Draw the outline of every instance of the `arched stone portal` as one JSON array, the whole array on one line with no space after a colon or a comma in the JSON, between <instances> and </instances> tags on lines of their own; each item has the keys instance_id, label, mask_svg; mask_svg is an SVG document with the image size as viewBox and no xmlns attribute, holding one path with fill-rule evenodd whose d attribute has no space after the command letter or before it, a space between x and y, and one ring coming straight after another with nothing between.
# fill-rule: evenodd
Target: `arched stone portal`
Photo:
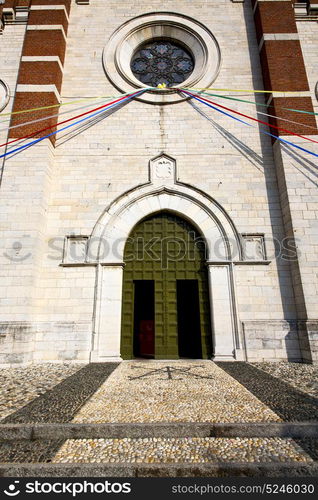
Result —
<instances>
[{"instance_id":1,"label":"arched stone portal","mask_svg":"<svg viewBox=\"0 0 318 500\"><path fill-rule=\"evenodd\" d=\"M188 358L199 359L212 357L212 342L210 316L210 305L208 285L208 273L206 263L206 243L193 225L170 212L163 211L146 218L134 228L126 243L124 257L123 303L121 337L121 356L125 359L140 357L163 359Z\"/></svg>"},{"instance_id":2,"label":"arched stone portal","mask_svg":"<svg viewBox=\"0 0 318 500\"><path fill-rule=\"evenodd\" d=\"M203 236L206 243L206 259L211 317L210 337L215 359L233 359L240 348L235 306L233 271L233 260L242 260L242 249L239 235L233 223L225 211L215 200L196 188L176 181L175 161L166 155L161 155L150 162L149 182L124 193L107 208L96 224L90 239L89 256L97 255L97 269L94 320L91 361L121 360L122 303L123 281L125 262L124 252L127 240L135 226L146 218L160 212L167 211L187 221Z\"/></svg>"}]
</instances>

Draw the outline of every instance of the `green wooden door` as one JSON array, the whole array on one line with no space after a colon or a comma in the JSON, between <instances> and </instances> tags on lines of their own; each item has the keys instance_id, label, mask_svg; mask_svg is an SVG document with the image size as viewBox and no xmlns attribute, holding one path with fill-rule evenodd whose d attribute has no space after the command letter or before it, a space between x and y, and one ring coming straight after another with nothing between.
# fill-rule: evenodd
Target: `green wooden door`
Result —
<instances>
[{"instance_id":1,"label":"green wooden door","mask_svg":"<svg viewBox=\"0 0 318 500\"><path fill-rule=\"evenodd\" d=\"M125 261L123 291L121 354L124 359L132 359L134 355L134 296L135 282L141 280L154 280L155 320L155 359L175 359L179 357L178 344L177 280L197 280L198 286L199 316L202 351L202 358L209 358L212 353L212 346L208 284L205 251L205 244L196 229L186 221L168 212L161 212L150 217L139 223L134 229L126 243L124 261Z\"/></svg>"}]
</instances>

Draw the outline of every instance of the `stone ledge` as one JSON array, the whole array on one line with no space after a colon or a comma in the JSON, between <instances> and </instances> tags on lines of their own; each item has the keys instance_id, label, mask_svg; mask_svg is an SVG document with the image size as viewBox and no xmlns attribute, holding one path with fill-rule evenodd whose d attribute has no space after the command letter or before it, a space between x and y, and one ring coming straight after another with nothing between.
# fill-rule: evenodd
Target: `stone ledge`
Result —
<instances>
[{"instance_id":1,"label":"stone ledge","mask_svg":"<svg viewBox=\"0 0 318 500\"><path fill-rule=\"evenodd\" d=\"M269 438L273 437L302 439L307 438L318 438L318 427L315 422L261 423L219 423L215 424L205 423L177 422L179 423L127 423L81 424L72 423L60 424L0 424L0 440L5 441L18 440L97 439L101 438L114 439L130 438L134 439L143 438L181 438L192 437L241 438L264 437Z\"/></svg>"},{"instance_id":2,"label":"stone ledge","mask_svg":"<svg viewBox=\"0 0 318 500\"><path fill-rule=\"evenodd\" d=\"M124 463L116 465L108 464L76 464L4 464L0 465L0 477L174 477L229 477L233 476L244 477L312 477L318 476L318 464L301 464L292 462L283 464L271 463L256 464L236 463L182 464L141 464L137 465Z\"/></svg>"}]
</instances>

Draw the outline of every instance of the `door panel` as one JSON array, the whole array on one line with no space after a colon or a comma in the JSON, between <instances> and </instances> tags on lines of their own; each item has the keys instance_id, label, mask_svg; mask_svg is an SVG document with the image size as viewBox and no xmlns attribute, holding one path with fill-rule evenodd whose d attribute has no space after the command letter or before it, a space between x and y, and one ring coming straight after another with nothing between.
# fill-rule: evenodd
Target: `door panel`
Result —
<instances>
[{"instance_id":1,"label":"door panel","mask_svg":"<svg viewBox=\"0 0 318 500\"><path fill-rule=\"evenodd\" d=\"M179 356L185 358L199 359L202 357L201 334L200 304L199 297L199 289L197 280L177 280L177 298L178 320L178 334Z\"/></svg>"},{"instance_id":2,"label":"door panel","mask_svg":"<svg viewBox=\"0 0 318 500\"><path fill-rule=\"evenodd\" d=\"M154 309L155 307L154 280L139 280L141 281L134 280L134 287L135 291L134 298L134 355L137 357L147 357L151 358L154 357L155 351L155 332Z\"/></svg>"},{"instance_id":3,"label":"door panel","mask_svg":"<svg viewBox=\"0 0 318 500\"><path fill-rule=\"evenodd\" d=\"M150 339L150 331L153 329L155 339L154 344L154 354L156 358L164 359L179 358L179 345L178 338L179 334L177 296L177 280L196 280L198 289L197 298L199 305L199 315L202 349L202 357L206 358L212 355L212 340L210 320L210 310L207 273L204 248L197 243L201 236L193 226L181 218L169 212L160 212L140 222L131 233L126 245L125 253L128 257L124 271L122 326L121 355L125 359L131 359L137 351L135 336L135 318L139 313L135 308L137 291L135 281L154 281L154 318L140 318L141 320L154 321L153 327L149 324L140 328L148 330L146 337ZM143 349L147 356L151 349L151 343L148 339L144 344ZM140 247L140 241L144 241L144 253ZM179 322L183 320L179 311ZM184 253L180 254L180 244ZM130 258L135 255L135 259Z\"/></svg>"}]
</instances>

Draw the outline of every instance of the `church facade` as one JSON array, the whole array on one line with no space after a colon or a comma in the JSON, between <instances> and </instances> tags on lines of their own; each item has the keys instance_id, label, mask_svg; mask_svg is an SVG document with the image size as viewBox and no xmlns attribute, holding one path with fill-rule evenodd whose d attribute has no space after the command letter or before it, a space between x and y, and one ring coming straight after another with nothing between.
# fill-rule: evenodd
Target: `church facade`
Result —
<instances>
[{"instance_id":1,"label":"church facade","mask_svg":"<svg viewBox=\"0 0 318 500\"><path fill-rule=\"evenodd\" d=\"M177 1L68 0L6 0L0 4L1 28L0 40L1 136L0 241L0 365L40 362L102 362L136 358L179 359L318 361L317 255L318 235L317 157L318 5L315 1L271 0L181 0Z\"/></svg>"}]
</instances>

